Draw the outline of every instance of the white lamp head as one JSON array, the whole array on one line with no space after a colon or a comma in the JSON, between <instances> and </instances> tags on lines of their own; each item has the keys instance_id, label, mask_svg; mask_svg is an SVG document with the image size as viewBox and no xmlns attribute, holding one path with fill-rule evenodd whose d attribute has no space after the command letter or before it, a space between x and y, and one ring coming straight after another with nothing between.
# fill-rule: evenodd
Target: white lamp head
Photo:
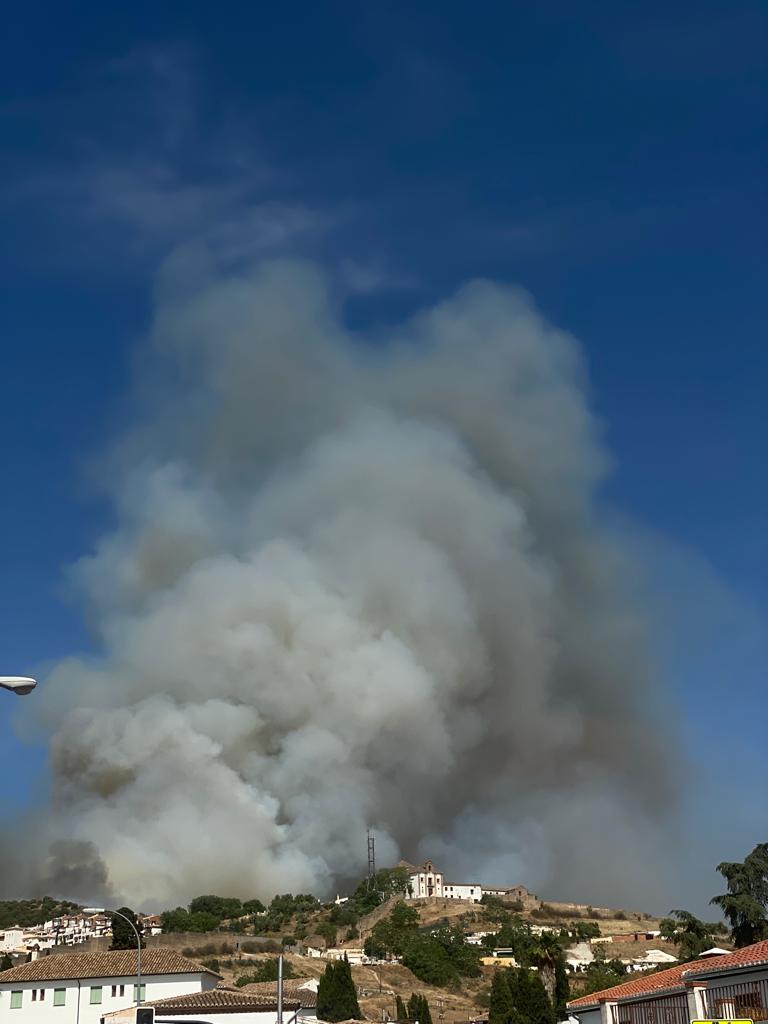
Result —
<instances>
[{"instance_id":1,"label":"white lamp head","mask_svg":"<svg viewBox=\"0 0 768 1024\"><path fill-rule=\"evenodd\" d=\"M27 677L9 676L0 676L0 687L4 688L15 693L20 696L27 695L36 687L37 683L35 679Z\"/></svg>"}]
</instances>

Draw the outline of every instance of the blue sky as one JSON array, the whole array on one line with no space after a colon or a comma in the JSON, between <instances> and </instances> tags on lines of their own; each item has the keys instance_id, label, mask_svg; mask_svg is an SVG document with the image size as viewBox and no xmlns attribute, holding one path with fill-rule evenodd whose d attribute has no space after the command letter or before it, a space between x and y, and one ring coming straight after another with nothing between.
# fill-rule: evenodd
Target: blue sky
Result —
<instances>
[{"instance_id":1,"label":"blue sky","mask_svg":"<svg viewBox=\"0 0 768 1024\"><path fill-rule=\"evenodd\" d=\"M706 799L691 813L692 828L702 828L702 864L743 854L765 836L768 807L762 790L726 778L739 764L758 783L768 770L764 739L766 647L766 350L765 227L766 16L761 4L737 1L726 4L427 3L32 5L16 11L1 40L3 186L1 379L6 396L0 462L6 500L0 503L2 670L40 672L47 661L89 646L86 624L66 585L66 567L90 547L111 516L88 475L90 459L119 426L137 344L148 321L153 273L178 243L205 240L225 261L285 253L317 258L334 274L352 324L381 325L446 294L467 277L488 276L526 286L548 317L580 338L589 362L592 399L617 465L603 496L607 510L636 524L657 595L658 635L672 704L682 709L692 774L704 771L714 802L732 807L729 827L713 839ZM3 807L26 806L45 786L44 747L14 731L10 698L0 708L0 791Z\"/></svg>"}]
</instances>

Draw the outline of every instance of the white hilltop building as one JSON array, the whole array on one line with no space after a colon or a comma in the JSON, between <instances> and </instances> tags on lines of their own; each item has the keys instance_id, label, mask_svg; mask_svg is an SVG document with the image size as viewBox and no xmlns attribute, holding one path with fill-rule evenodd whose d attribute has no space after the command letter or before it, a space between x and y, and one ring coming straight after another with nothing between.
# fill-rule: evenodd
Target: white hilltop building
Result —
<instances>
[{"instance_id":1,"label":"white hilltop building","mask_svg":"<svg viewBox=\"0 0 768 1024\"><path fill-rule=\"evenodd\" d=\"M408 886L405 899L436 898L465 900L478 903L482 900L483 890L480 883L446 883L442 872L435 867L432 861L428 860L420 865L414 865L402 860L397 866L408 870Z\"/></svg>"}]
</instances>

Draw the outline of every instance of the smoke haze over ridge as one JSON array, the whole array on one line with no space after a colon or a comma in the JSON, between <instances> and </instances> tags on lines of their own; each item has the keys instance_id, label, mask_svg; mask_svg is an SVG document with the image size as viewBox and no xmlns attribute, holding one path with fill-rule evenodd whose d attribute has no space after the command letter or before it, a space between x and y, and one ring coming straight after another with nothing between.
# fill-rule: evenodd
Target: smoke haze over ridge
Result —
<instances>
[{"instance_id":1,"label":"smoke haze over ridge","mask_svg":"<svg viewBox=\"0 0 768 1024\"><path fill-rule=\"evenodd\" d=\"M53 786L46 841L59 843L36 875L62 894L79 897L108 889L135 905L170 904L207 890L268 896L277 891L331 892L335 882L361 873L366 825L375 828L379 863L431 854L456 879L528 885L597 901L619 900L625 890L659 896L659 853L668 825L658 793L673 801L668 736L631 564L595 509L595 493L610 463L589 410L578 344L545 322L525 292L480 280L379 338L357 337L346 328L321 272L309 264L276 260L239 273L217 271L200 252L185 249L171 258L160 277L137 419L105 462L105 483L114 500L117 525L74 570L102 653L56 664L41 694L41 716L51 735Z\"/></svg>"}]
</instances>

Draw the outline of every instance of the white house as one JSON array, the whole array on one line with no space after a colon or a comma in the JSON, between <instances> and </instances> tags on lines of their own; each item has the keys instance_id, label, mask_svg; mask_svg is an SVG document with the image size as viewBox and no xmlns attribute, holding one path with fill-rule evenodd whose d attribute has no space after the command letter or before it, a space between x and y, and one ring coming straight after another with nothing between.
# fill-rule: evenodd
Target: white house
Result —
<instances>
[{"instance_id":1,"label":"white house","mask_svg":"<svg viewBox=\"0 0 768 1024\"><path fill-rule=\"evenodd\" d=\"M189 1022L212 1024L274 1024L277 1011L276 997L263 996L257 993L222 987L173 997L166 997L144 1004L154 1007L156 1024L183 1024ZM122 1009L109 1012L101 1018L103 1024L134 1024L135 1018L132 1009ZM291 1024L300 1016L301 1002L284 993L283 1008L285 1024Z\"/></svg>"},{"instance_id":2,"label":"white house","mask_svg":"<svg viewBox=\"0 0 768 1024\"><path fill-rule=\"evenodd\" d=\"M465 900L478 903L482 900L483 891L480 883L462 884L447 884L443 883L443 894L444 898Z\"/></svg>"},{"instance_id":3,"label":"white house","mask_svg":"<svg viewBox=\"0 0 768 1024\"><path fill-rule=\"evenodd\" d=\"M580 1024L689 1024L690 1020L711 1019L750 1019L754 1021L768 1021L768 940L723 955L705 956L694 962L681 964L570 1001L567 1005L570 1014L575 1015Z\"/></svg>"},{"instance_id":4,"label":"white house","mask_svg":"<svg viewBox=\"0 0 768 1024\"><path fill-rule=\"evenodd\" d=\"M90 914L79 913L71 915L63 915L45 922L43 926L33 930L41 948L57 945L73 945L82 943L92 938L107 937L111 936L111 916L102 913Z\"/></svg>"},{"instance_id":5,"label":"white house","mask_svg":"<svg viewBox=\"0 0 768 1024\"><path fill-rule=\"evenodd\" d=\"M642 970L661 965L670 965L678 962L678 958L665 951L657 949L648 949L644 955L634 958L631 962L631 969L636 970Z\"/></svg>"},{"instance_id":6,"label":"white house","mask_svg":"<svg viewBox=\"0 0 768 1024\"><path fill-rule=\"evenodd\" d=\"M363 964L367 959L362 947L336 947L325 950L325 957L327 960L340 961L346 958L350 964L357 965Z\"/></svg>"},{"instance_id":7,"label":"white house","mask_svg":"<svg viewBox=\"0 0 768 1024\"><path fill-rule=\"evenodd\" d=\"M0 935L0 951L6 952L19 951L25 949L24 938L25 930L18 926L13 926L5 929Z\"/></svg>"},{"instance_id":8,"label":"white house","mask_svg":"<svg viewBox=\"0 0 768 1024\"><path fill-rule=\"evenodd\" d=\"M133 949L94 953L58 953L50 954L0 973L0 1018L4 1024L16 1021L20 1024L100 1024L101 1018L110 1011L128 1008L134 1003L137 956ZM171 950L144 950L141 955L141 1000L149 1001L196 993L214 988L220 979L219 975Z\"/></svg>"}]
</instances>

